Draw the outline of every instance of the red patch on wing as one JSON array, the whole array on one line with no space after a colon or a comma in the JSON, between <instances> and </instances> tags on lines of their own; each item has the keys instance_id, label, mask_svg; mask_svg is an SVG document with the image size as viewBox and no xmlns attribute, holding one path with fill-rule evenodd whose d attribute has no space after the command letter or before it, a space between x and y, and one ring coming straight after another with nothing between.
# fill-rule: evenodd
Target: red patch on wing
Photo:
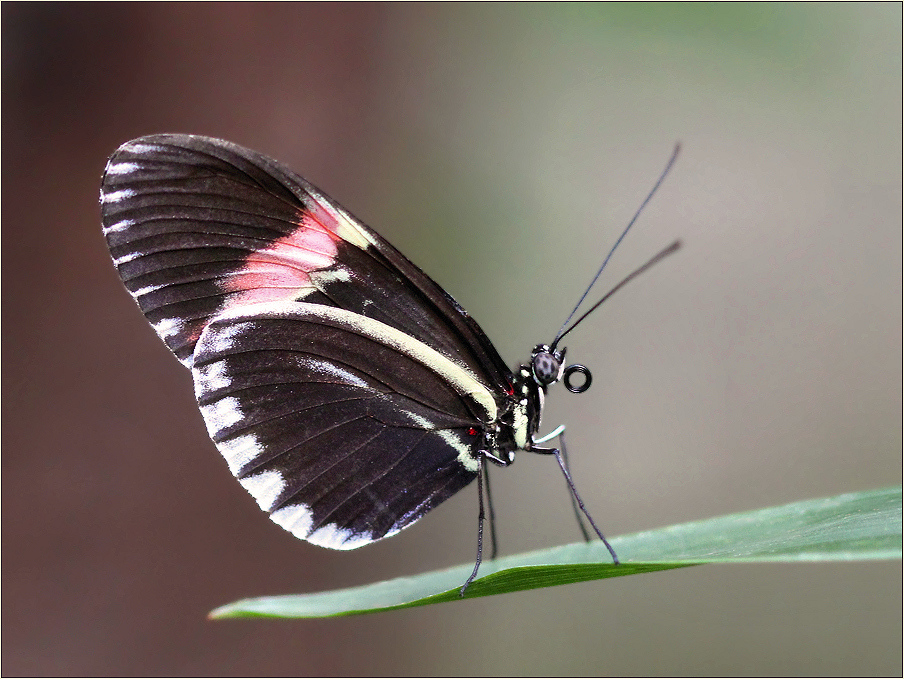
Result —
<instances>
[{"instance_id":1,"label":"red patch on wing","mask_svg":"<svg viewBox=\"0 0 904 679\"><path fill-rule=\"evenodd\" d=\"M310 273L328 268L335 263L340 237L336 234L337 223L320 209L316 215L306 209L301 213L298 228L286 236L274 241L267 247L248 256L240 270L223 284L223 288L234 293L223 307L231 307L261 302L294 300L304 296L304 290L312 287Z\"/></svg>"}]
</instances>

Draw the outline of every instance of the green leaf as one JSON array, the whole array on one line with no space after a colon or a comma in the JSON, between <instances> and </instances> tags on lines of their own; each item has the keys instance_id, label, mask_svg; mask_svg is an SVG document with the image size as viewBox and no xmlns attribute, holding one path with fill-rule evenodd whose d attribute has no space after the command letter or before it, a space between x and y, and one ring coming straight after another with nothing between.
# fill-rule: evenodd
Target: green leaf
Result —
<instances>
[{"instance_id":1,"label":"green leaf","mask_svg":"<svg viewBox=\"0 0 904 679\"><path fill-rule=\"evenodd\" d=\"M470 585L463 598L470 598L716 562L727 563L876 560L902 558L902 489L898 487L822 498L658 529L615 538L610 541L623 563L615 566L601 542L579 543L501 558L482 564L479 578ZM458 592L474 565L463 566L351 588L326 592L245 599L213 610L210 618L247 617L311 618L338 616L398 609L461 599Z\"/></svg>"}]
</instances>

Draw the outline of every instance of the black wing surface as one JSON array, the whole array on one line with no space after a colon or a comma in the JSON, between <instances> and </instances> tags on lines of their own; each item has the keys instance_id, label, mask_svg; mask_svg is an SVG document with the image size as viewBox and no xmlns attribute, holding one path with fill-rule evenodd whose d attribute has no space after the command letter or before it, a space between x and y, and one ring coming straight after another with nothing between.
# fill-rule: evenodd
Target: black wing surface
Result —
<instances>
[{"instance_id":1,"label":"black wing surface","mask_svg":"<svg viewBox=\"0 0 904 679\"><path fill-rule=\"evenodd\" d=\"M509 370L476 322L440 287L395 248L298 175L270 158L225 141L192 135L152 135L126 143L109 159L101 189L102 220L108 245L123 282L162 339L183 363L190 367L195 343L211 317L238 306L265 301L299 301L343 308L386 323L422 341L481 376L489 386L505 391L510 385Z\"/></svg>"},{"instance_id":2,"label":"black wing surface","mask_svg":"<svg viewBox=\"0 0 904 679\"><path fill-rule=\"evenodd\" d=\"M198 401L210 434L236 476L273 520L298 537L326 547L348 549L394 534L472 481L478 469L479 423L496 417L494 396L472 375L431 348L386 324L343 310L308 303L274 302L251 305L212 320L199 340L192 369Z\"/></svg>"},{"instance_id":3,"label":"black wing surface","mask_svg":"<svg viewBox=\"0 0 904 679\"><path fill-rule=\"evenodd\" d=\"M108 162L101 189L102 220L106 239L122 281L158 334L194 376L196 394L210 434L237 478L276 522L305 540L333 548L352 548L398 532L475 478L484 425L496 421L514 378L478 325L449 295L391 245L302 178L267 157L221 140L185 135L153 135L124 144Z\"/></svg>"}]
</instances>

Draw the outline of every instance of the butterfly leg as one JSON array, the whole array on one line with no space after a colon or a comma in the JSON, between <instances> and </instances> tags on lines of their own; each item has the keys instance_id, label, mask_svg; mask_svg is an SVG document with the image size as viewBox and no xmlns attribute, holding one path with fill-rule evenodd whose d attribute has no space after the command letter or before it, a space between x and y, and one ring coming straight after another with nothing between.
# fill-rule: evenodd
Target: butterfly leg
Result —
<instances>
[{"instance_id":1,"label":"butterfly leg","mask_svg":"<svg viewBox=\"0 0 904 679\"><path fill-rule=\"evenodd\" d=\"M597 535L602 541L611 555L616 565L620 563L618 558L615 552L600 530L587 510L574 484L565 461L562 454L558 448L548 448L532 447L530 452L554 455L567 482L574 501L586 517L590 523Z\"/></svg>"},{"instance_id":2,"label":"butterfly leg","mask_svg":"<svg viewBox=\"0 0 904 679\"><path fill-rule=\"evenodd\" d=\"M485 456L482 454L478 456L478 464L479 466L477 474L479 506L478 523L478 530L477 553L474 567L472 572L460 589L460 597L463 597L467 588L476 577L482 560L484 517L483 487L486 467Z\"/></svg>"},{"instance_id":3,"label":"butterfly leg","mask_svg":"<svg viewBox=\"0 0 904 679\"><path fill-rule=\"evenodd\" d=\"M590 535L585 526L578 505L576 498L576 493L570 492L569 494L577 522L580 530L584 538L585 542L589 542L591 539ZM569 469L568 456L564 428L559 435L559 439L563 461L566 469Z\"/></svg>"},{"instance_id":4,"label":"butterfly leg","mask_svg":"<svg viewBox=\"0 0 904 679\"><path fill-rule=\"evenodd\" d=\"M497 457L486 451L479 451L478 460L478 470L477 474L479 506L478 521L478 535L477 554L473 571L460 590L460 596L464 596L465 591L475 578L482 562L483 546L483 533L485 516L484 499L484 482L486 484L487 503L489 507L491 539L492 545L491 559L495 559L497 548L495 526L495 514L490 496L489 477L487 466L487 459L501 466L508 466L509 462Z\"/></svg>"},{"instance_id":5,"label":"butterfly leg","mask_svg":"<svg viewBox=\"0 0 904 679\"><path fill-rule=\"evenodd\" d=\"M488 465L483 465L484 482L486 486L486 496L489 522L491 545L490 560L494 560L498 553L498 544L495 523L495 514L491 491L489 469Z\"/></svg>"}]
</instances>

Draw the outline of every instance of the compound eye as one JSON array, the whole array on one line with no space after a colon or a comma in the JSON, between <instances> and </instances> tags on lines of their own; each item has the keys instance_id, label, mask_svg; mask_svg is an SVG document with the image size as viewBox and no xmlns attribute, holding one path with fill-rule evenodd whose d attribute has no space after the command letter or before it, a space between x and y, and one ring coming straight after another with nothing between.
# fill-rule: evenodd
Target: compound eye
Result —
<instances>
[{"instance_id":1,"label":"compound eye","mask_svg":"<svg viewBox=\"0 0 904 679\"><path fill-rule=\"evenodd\" d=\"M542 385L549 385L557 381L561 375L561 362L557 356L549 352L537 352L532 359L532 371L537 381Z\"/></svg>"},{"instance_id":2,"label":"compound eye","mask_svg":"<svg viewBox=\"0 0 904 679\"><path fill-rule=\"evenodd\" d=\"M567 389L573 393L582 393L589 389L592 382L592 375L588 368L579 364L575 364L566 368L564 372L564 383ZM576 373L583 375L583 381L576 385L572 384L571 377Z\"/></svg>"}]
</instances>

